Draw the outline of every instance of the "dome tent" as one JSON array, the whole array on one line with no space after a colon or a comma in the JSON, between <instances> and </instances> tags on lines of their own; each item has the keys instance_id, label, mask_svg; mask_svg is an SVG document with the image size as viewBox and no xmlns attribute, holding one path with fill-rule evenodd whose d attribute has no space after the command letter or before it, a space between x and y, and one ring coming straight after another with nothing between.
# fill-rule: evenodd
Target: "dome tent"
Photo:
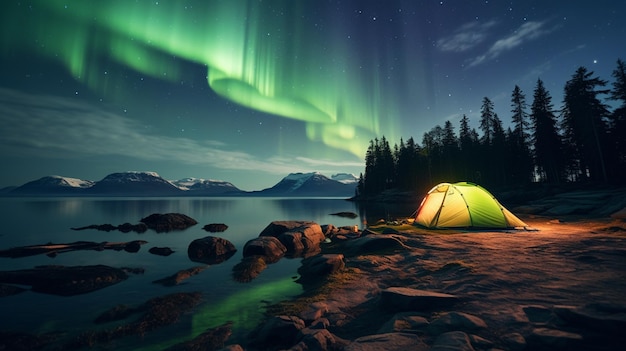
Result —
<instances>
[{"instance_id":1,"label":"dome tent","mask_svg":"<svg viewBox=\"0 0 626 351\"><path fill-rule=\"evenodd\" d=\"M414 223L429 228L504 228L528 227L527 225L504 207L485 189L478 185L467 182L457 183L442 183L432 188L422 201L417 211Z\"/></svg>"}]
</instances>

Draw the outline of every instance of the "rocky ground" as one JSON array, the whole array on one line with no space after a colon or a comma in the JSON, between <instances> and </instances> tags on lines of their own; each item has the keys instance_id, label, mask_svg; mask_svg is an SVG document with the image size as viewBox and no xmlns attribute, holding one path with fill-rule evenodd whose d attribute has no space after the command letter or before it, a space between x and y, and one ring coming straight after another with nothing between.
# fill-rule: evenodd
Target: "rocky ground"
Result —
<instances>
[{"instance_id":1,"label":"rocky ground","mask_svg":"<svg viewBox=\"0 0 626 351\"><path fill-rule=\"evenodd\" d=\"M374 229L381 232L399 231L393 234L379 234L400 240L404 247L384 253L363 253L346 257L346 270L351 273L316 302L307 306L296 316L307 324L311 314L327 320L331 337L326 338L325 349L368 350L404 350L408 349L427 350L534 350L538 349L587 350L612 350L626 342L623 331L626 326L626 226L621 220L596 219L567 222L531 217L528 222L536 231L459 232L451 231L432 233L409 227L390 227L384 225ZM431 298L430 292L448 294L440 300Z\"/></svg>"}]
</instances>

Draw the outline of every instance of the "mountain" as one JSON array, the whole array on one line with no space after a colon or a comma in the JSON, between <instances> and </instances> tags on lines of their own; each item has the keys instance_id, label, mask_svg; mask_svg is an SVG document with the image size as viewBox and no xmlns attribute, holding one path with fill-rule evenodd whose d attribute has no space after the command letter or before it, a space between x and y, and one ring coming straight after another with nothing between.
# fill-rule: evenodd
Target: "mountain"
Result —
<instances>
[{"instance_id":1,"label":"mountain","mask_svg":"<svg viewBox=\"0 0 626 351\"><path fill-rule=\"evenodd\" d=\"M27 195L75 195L83 193L88 189L94 185L94 181L85 180L74 178L53 175L51 176L46 176L41 178L24 184L9 191L8 194Z\"/></svg>"},{"instance_id":2,"label":"mountain","mask_svg":"<svg viewBox=\"0 0 626 351\"><path fill-rule=\"evenodd\" d=\"M358 183L358 179L355 175L347 173L339 173L337 174L331 175L331 179L345 184L356 184Z\"/></svg>"},{"instance_id":3,"label":"mountain","mask_svg":"<svg viewBox=\"0 0 626 351\"><path fill-rule=\"evenodd\" d=\"M185 178L177 181L172 181L173 184L182 190L186 192L185 195L192 196L207 196L239 194L243 192L231 183L226 181L194 178Z\"/></svg>"},{"instance_id":4,"label":"mountain","mask_svg":"<svg viewBox=\"0 0 626 351\"><path fill-rule=\"evenodd\" d=\"M60 176L48 176L24 184L18 187L9 187L1 189L0 196L281 196L322 197L353 197L357 178L350 174L342 173L336 174L329 178L317 172L309 173L291 173L274 186L260 191L246 192L239 189L230 182L198 178L187 178L171 181L165 179L155 172L143 172L129 171L109 174L100 181L92 181Z\"/></svg>"},{"instance_id":5,"label":"mountain","mask_svg":"<svg viewBox=\"0 0 626 351\"><path fill-rule=\"evenodd\" d=\"M164 179L155 172L132 172L111 173L104 178L96 183L87 190L87 193L95 195L109 195L122 196L120 195L137 196L145 195L154 196L159 196L180 195L184 191L171 182Z\"/></svg>"},{"instance_id":6,"label":"mountain","mask_svg":"<svg viewBox=\"0 0 626 351\"><path fill-rule=\"evenodd\" d=\"M310 173L291 173L271 188L266 189L253 193L257 195L268 196L330 196L334 197L347 196L345 197L354 195L354 184L348 184L335 180L329 178L317 172Z\"/></svg>"}]
</instances>

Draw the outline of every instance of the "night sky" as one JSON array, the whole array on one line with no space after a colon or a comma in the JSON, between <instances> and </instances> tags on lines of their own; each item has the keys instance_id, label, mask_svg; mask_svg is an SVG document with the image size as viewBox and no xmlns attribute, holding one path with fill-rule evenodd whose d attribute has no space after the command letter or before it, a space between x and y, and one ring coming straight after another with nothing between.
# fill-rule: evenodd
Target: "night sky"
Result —
<instances>
[{"instance_id":1,"label":"night sky","mask_svg":"<svg viewBox=\"0 0 626 351\"><path fill-rule=\"evenodd\" d=\"M189 177L225 180L246 191L271 187L290 172L363 173L364 155L370 140L383 135L393 144L412 136L421 144L422 134L450 119L456 130L464 113L477 128L483 96L491 99L505 127L510 123L511 93L516 84L522 88L530 105L537 78L543 80L556 108L561 108L563 87L581 65L610 82L618 58L626 60L626 2L609 0L580 1L564 0L512 1L364 1L280 0L176 1L69 1L3 1L0 5L0 165L0 186L18 185L51 174L98 180L110 173L124 171L154 171L171 180Z\"/></svg>"}]
</instances>

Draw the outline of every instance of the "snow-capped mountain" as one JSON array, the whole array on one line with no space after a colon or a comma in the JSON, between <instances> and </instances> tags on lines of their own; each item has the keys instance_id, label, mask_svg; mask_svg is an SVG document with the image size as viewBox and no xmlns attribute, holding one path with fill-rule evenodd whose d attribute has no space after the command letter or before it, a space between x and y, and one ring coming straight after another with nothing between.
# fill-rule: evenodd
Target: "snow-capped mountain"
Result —
<instances>
[{"instance_id":1,"label":"snow-capped mountain","mask_svg":"<svg viewBox=\"0 0 626 351\"><path fill-rule=\"evenodd\" d=\"M92 181L60 176L48 176L24 184L18 187L8 187L2 190L1 196L304 196L315 196L350 197L354 194L356 179L353 175L342 173L333 175L334 180L317 172L305 173L291 173L274 186L260 191L246 192L239 189L231 183L226 181L197 178L185 178L173 181L164 179L157 172L144 172L130 171L109 174L100 181Z\"/></svg>"},{"instance_id":2,"label":"snow-capped mountain","mask_svg":"<svg viewBox=\"0 0 626 351\"><path fill-rule=\"evenodd\" d=\"M154 195L176 195L183 191L171 182L163 178L155 172L141 172L132 171L128 172L111 173L88 189L88 193L99 195Z\"/></svg>"},{"instance_id":3,"label":"snow-capped mountain","mask_svg":"<svg viewBox=\"0 0 626 351\"><path fill-rule=\"evenodd\" d=\"M14 194L29 195L52 195L77 194L93 186L94 182L92 181L54 175L50 175L24 184L11 190L10 193Z\"/></svg>"},{"instance_id":4,"label":"snow-capped mountain","mask_svg":"<svg viewBox=\"0 0 626 351\"><path fill-rule=\"evenodd\" d=\"M345 184L357 184L358 182L358 176L357 178L354 174L344 173L339 173L331 175L331 179Z\"/></svg>"},{"instance_id":5,"label":"snow-capped mountain","mask_svg":"<svg viewBox=\"0 0 626 351\"><path fill-rule=\"evenodd\" d=\"M231 183L226 181L206 179L196 178L186 178L170 182L182 190L188 192L186 195L196 196L200 195L204 195L208 196L213 195L224 195L241 193L242 191L236 187Z\"/></svg>"},{"instance_id":6,"label":"snow-capped mountain","mask_svg":"<svg viewBox=\"0 0 626 351\"><path fill-rule=\"evenodd\" d=\"M317 172L309 173L291 173L274 186L256 193L260 195L271 196L352 196L354 193L354 184L346 184L329 178Z\"/></svg>"}]
</instances>

